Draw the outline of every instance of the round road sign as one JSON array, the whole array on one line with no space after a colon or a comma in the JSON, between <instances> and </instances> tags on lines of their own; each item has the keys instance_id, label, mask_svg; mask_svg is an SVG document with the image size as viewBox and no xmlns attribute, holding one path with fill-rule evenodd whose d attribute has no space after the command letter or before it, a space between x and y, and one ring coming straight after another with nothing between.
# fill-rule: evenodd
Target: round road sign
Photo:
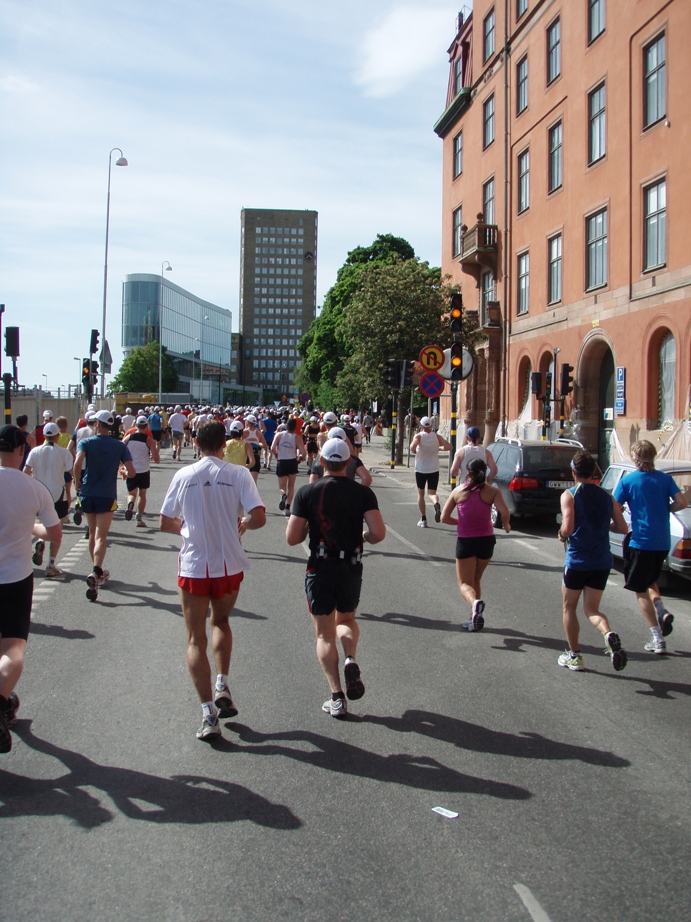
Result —
<instances>
[{"instance_id":1,"label":"round road sign","mask_svg":"<svg viewBox=\"0 0 691 922\"><path fill-rule=\"evenodd\" d=\"M428 371L436 372L444 364L444 355L443 350L436 346L426 346L421 351L419 359L420 364Z\"/></svg>"},{"instance_id":2,"label":"round road sign","mask_svg":"<svg viewBox=\"0 0 691 922\"><path fill-rule=\"evenodd\" d=\"M420 378L419 388L422 394L429 398L435 398L441 395L444 389L445 381L441 376L434 372L429 372Z\"/></svg>"}]
</instances>

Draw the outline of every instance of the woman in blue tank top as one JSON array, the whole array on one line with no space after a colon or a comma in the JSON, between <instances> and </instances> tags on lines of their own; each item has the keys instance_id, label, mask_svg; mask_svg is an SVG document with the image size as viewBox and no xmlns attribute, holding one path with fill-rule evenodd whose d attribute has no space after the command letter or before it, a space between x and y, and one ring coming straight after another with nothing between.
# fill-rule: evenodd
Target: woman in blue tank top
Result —
<instances>
[{"instance_id":1,"label":"woman in blue tank top","mask_svg":"<svg viewBox=\"0 0 691 922\"><path fill-rule=\"evenodd\" d=\"M579 627L577 607L582 593L585 614L604 637L606 654L611 656L613 668L618 672L626 666L627 658L618 635L610 629L609 621L599 608L612 564L609 537L610 528L625 534L627 529L622 513L609 494L598 485L594 478L599 471L596 462L588 452L583 450L576 453L571 463L575 486L565 491L561 498L562 524L557 537L567 545L562 591L563 599L563 622L569 648L558 659L558 664L574 671L584 671L583 659L579 647Z\"/></svg>"}]
</instances>

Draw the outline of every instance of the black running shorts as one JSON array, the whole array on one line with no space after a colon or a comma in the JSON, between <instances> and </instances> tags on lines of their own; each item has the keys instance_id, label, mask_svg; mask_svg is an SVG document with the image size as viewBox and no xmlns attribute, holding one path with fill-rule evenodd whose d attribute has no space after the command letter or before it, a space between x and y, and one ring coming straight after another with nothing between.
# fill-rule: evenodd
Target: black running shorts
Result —
<instances>
[{"instance_id":1,"label":"black running shorts","mask_svg":"<svg viewBox=\"0 0 691 922\"><path fill-rule=\"evenodd\" d=\"M601 591L605 589L610 572L609 568L598 570L580 570L564 568L563 584L568 589L581 591L585 588L589 588Z\"/></svg>"},{"instance_id":2,"label":"black running shorts","mask_svg":"<svg viewBox=\"0 0 691 922\"><path fill-rule=\"evenodd\" d=\"M132 478L127 478L126 481L127 490L131 493L135 489L148 490L150 486L150 471L138 473Z\"/></svg>"},{"instance_id":3,"label":"black running shorts","mask_svg":"<svg viewBox=\"0 0 691 922\"><path fill-rule=\"evenodd\" d=\"M329 615L335 610L339 612L354 612L359 604L362 580L362 563L354 564L338 559L328 559L309 566L305 576L305 587L309 612L314 616Z\"/></svg>"},{"instance_id":4,"label":"black running shorts","mask_svg":"<svg viewBox=\"0 0 691 922\"><path fill-rule=\"evenodd\" d=\"M658 580L664 563L669 552L665 550L644 550L629 546L625 549L624 564L624 571L625 579L624 588L639 593L644 593L654 583Z\"/></svg>"},{"instance_id":5,"label":"black running shorts","mask_svg":"<svg viewBox=\"0 0 691 922\"><path fill-rule=\"evenodd\" d=\"M488 560L492 558L494 547L497 539L493 536L486 536L467 538L463 538L457 537L456 548L456 559L465 559L473 557L483 560Z\"/></svg>"},{"instance_id":6,"label":"black running shorts","mask_svg":"<svg viewBox=\"0 0 691 922\"><path fill-rule=\"evenodd\" d=\"M33 574L20 581L0 585L0 635L4 639L21 639L26 641L29 635L34 581Z\"/></svg>"},{"instance_id":7,"label":"black running shorts","mask_svg":"<svg viewBox=\"0 0 691 922\"><path fill-rule=\"evenodd\" d=\"M415 475L416 485L419 490L424 490L426 484L427 485L428 491L435 494L437 491L440 473L439 471L427 473L421 473L416 470Z\"/></svg>"},{"instance_id":8,"label":"black running shorts","mask_svg":"<svg viewBox=\"0 0 691 922\"><path fill-rule=\"evenodd\" d=\"M298 472L298 463L297 459L286 459L282 460L278 460L276 466L276 474L279 478L299 473Z\"/></svg>"}]
</instances>

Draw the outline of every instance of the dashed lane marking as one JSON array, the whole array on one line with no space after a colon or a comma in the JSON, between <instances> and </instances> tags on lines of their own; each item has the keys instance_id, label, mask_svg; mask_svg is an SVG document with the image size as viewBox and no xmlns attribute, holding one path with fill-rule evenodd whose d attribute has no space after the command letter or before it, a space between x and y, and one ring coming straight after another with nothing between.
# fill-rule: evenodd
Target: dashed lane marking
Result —
<instances>
[{"instance_id":1,"label":"dashed lane marking","mask_svg":"<svg viewBox=\"0 0 691 922\"><path fill-rule=\"evenodd\" d=\"M429 559L428 554L426 553L414 544L408 540L387 524L387 535L390 534L397 538L399 541L419 556ZM430 560L430 562L433 566L440 567L445 565L438 561Z\"/></svg>"},{"instance_id":2,"label":"dashed lane marking","mask_svg":"<svg viewBox=\"0 0 691 922\"><path fill-rule=\"evenodd\" d=\"M35 581L32 603L32 617L35 613L38 605L47 601L53 594L60 584L65 584L61 577L49 578L42 576L39 581ZM63 574L70 575L74 573L74 566L88 551L88 543L84 541L77 544L55 562ZM45 563L48 558L44 558Z\"/></svg>"},{"instance_id":3,"label":"dashed lane marking","mask_svg":"<svg viewBox=\"0 0 691 922\"><path fill-rule=\"evenodd\" d=\"M551 922L550 918L542 908L529 889L524 885L516 883L514 888L523 902L534 922Z\"/></svg>"}]
</instances>

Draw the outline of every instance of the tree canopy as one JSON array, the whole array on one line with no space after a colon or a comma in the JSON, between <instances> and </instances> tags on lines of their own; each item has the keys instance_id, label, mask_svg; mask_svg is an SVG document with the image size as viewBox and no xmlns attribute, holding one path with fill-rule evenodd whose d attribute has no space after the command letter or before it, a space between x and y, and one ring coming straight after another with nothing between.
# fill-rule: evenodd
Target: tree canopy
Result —
<instances>
[{"instance_id":1,"label":"tree canopy","mask_svg":"<svg viewBox=\"0 0 691 922\"><path fill-rule=\"evenodd\" d=\"M298 387L311 393L314 402L322 406L350 405L356 406L389 396L384 382L386 362L390 358L416 360L425 345L449 346L451 338L446 317L451 289L441 278L441 271L416 258L413 248L402 238L391 235L379 235L373 244L350 251L333 287L327 293L322 311L298 346L303 362L296 375ZM464 329L465 342L472 341L473 336L469 329Z\"/></svg>"},{"instance_id":2,"label":"tree canopy","mask_svg":"<svg viewBox=\"0 0 691 922\"><path fill-rule=\"evenodd\" d=\"M109 385L109 392L157 392L159 380L159 344L154 341L145 346L135 348L124 360L117 374L111 381ZM172 360L167 354L167 350L163 346L162 353L162 387L164 392L175 392L178 386L178 376Z\"/></svg>"}]
</instances>

